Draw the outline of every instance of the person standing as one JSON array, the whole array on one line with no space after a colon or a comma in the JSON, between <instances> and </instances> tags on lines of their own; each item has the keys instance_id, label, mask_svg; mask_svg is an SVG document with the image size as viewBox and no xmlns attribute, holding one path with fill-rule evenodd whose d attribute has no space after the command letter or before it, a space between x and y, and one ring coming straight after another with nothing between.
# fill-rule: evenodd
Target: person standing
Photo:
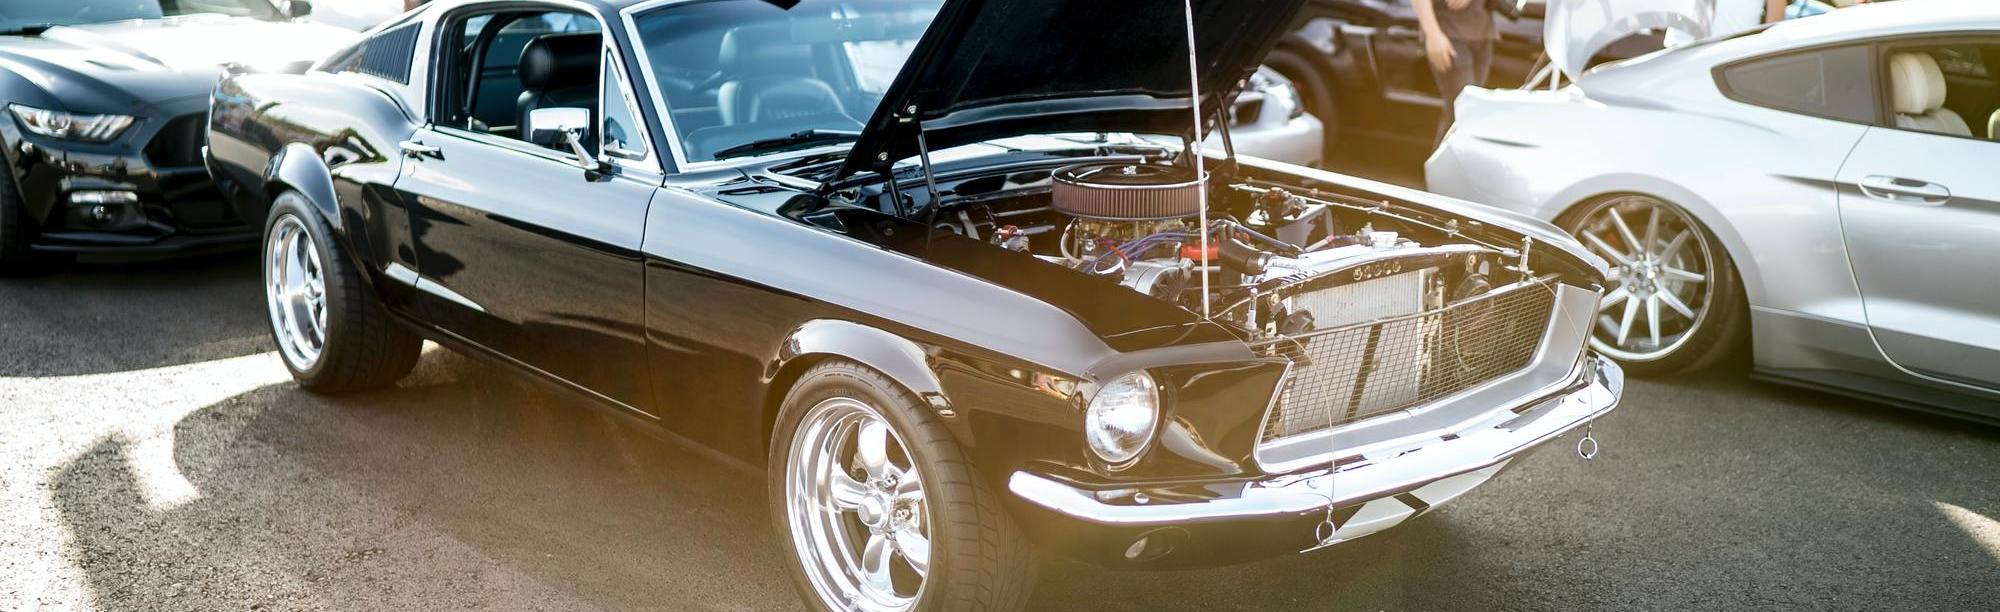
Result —
<instances>
[{"instance_id":1,"label":"person standing","mask_svg":"<svg viewBox=\"0 0 2000 612\"><path fill-rule=\"evenodd\" d=\"M1443 104L1433 144L1440 143L1454 120L1455 99L1467 85L1483 85L1490 71L1493 49L1499 37L1493 14L1489 9L1486 0L1412 0L1426 53Z\"/></svg>"}]
</instances>

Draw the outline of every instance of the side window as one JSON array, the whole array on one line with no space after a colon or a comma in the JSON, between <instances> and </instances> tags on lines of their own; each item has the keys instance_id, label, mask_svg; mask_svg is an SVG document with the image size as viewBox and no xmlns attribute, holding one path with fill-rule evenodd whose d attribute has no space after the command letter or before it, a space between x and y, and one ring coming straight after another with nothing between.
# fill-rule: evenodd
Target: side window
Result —
<instances>
[{"instance_id":1,"label":"side window","mask_svg":"<svg viewBox=\"0 0 2000 612\"><path fill-rule=\"evenodd\" d=\"M450 63L437 78L433 121L436 125L530 142L529 116L537 109L572 108L584 111L591 119L583 127L595 126L600 93L598 78L602 47L598 21L588 15L562 11L514 10L459 16L444 29L452 40L445 41L443 58ZM571 149L558 142L533 143L566 153ZM595 136L586 138L586 147L596 148Z\"/></svg>"},{"instance_id":2,"label":"side window","mask_svg":"<svg viewBox=\"0 0 2000 612\"><path fill-rule=\"evenodd\" d=\"M1986 139L2000 139L2000 80L1995 79L1993 67L2000 67L2000 46L1979 41L1959 44L1891 48L1883 55L1884 96L1894 113L1891 123L1895 128L1952 136Z\"/></svg>"},{"instance_id":3,"label":"side window","mask_svg":"<svg viewBox=\"0 0 2000 612\"><path fill-rule=\"evenodd\" d=\"M645 156L644 134L634 112L633 100L621 77L616 59L607 51L599 64L603 67L602 88L599 96L604 109L601 123L602 151L606 154L626 159L643 160Z\"/></svg>"},{"instance_id":4,"label":"side window","mask_svg":"<svg viewBox=\"0 0 2000 612\"><path fill-rule=\"evenodd\" d=\"M1755 59L1725 67L1722 76L1725 93L1731 98L1746 103L1778 110L1870 125L1876 121L1876 107L1868 47L1851 46L1809 51Z\"/></svg>"},{"instance_id":5,"label":"side window","mask_svg":"<svg viewBox=\"0 0 2000 612\"><path fill-rule=\"evenodd\" d=\"M380 32L345 52L334 62L326 68L331 72L346 72L364 74L408 85L418 37L418 23L411 23Z\"/></svg>"}]
</instances>

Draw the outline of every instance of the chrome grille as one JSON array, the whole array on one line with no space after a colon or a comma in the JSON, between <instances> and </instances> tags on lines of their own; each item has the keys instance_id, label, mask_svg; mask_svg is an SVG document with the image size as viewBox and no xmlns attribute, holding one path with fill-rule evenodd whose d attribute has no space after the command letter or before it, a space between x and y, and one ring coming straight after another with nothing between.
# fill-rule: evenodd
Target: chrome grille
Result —
<instances>
[{"instance_id":1,"label":"chrome grille","mask_svg":"<svg viewBox=\"0 0 2000 612\"><path fill-rule=\"evenodd\" d=\"M1542 342L1556 301L1553 285L1540 282L1518 285L1436 309L1310 332L1265 345L1271 352L1289 357L1295 362L1280 397L1266 421L1261 440L1268 441L1327 429L1427 404L1529 367ZM1349 291L1351 287L1333 287L1320 292Z\"/></svg>"}]
</instances>

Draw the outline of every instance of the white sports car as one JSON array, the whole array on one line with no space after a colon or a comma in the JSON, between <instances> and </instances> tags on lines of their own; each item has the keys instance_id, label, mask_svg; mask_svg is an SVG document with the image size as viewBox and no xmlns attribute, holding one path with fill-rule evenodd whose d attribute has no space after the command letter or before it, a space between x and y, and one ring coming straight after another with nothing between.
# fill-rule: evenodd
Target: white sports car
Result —
<instances>
[{"instance_id":1,"label":"white sports car","mask_svg":"<svg viewBox=\"0 0 2000 612\"><path fill-rule=\"evenodd\" d=\"M1619 287L1605 296L1592 345L1638 374L1678 372L1709 364L1749 337L1758 375L1914 406L2000 419L2000 141L2000 3L1966 0L1909 0L1844 9L1729 37L1709 39L1586 71L1565 87L1504 91L1468 89L1457 102L1457 126L1425 165L1432 191L1547 218L1577 235L1611 262ZM1701 3L1649 1L1589 10L1626 13L1588 17L1642 28L1694 23L1660 7ZM1614 32L1550 51L1559 68Z\"/></svg>"}]
</instances>

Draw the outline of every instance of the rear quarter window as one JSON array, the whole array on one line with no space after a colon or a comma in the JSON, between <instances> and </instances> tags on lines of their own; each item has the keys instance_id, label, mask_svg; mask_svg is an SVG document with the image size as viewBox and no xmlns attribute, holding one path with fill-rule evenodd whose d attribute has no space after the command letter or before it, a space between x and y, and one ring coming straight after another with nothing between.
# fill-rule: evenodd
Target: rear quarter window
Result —
<instances>
[{"instance_id":1,"label":"rear quarter window","mask_svg":"<svg viewBox=\"0 0 2000 612\"><path fill-rule=\"evenodd\" d=\"M408 85L421 23L410 23L377 33L341 55L327 70L334 72L343 72L364 74Z\"/></svg>"},{"instance_id":2,"label":"rear quarter window","mask_svg":"<svg viewBox=\"0 0 2000 612\"><path fill-rule=\"evenodd\" d=\"M1871 54L1866 46L1850 46L1789 53L1753 59L1725 66L1719 73L1724 94L1740 102L1777 110L1863 124L1873 124L1876 119L1876 103L1870 66Z\"/></svg>"}]
</instances>

